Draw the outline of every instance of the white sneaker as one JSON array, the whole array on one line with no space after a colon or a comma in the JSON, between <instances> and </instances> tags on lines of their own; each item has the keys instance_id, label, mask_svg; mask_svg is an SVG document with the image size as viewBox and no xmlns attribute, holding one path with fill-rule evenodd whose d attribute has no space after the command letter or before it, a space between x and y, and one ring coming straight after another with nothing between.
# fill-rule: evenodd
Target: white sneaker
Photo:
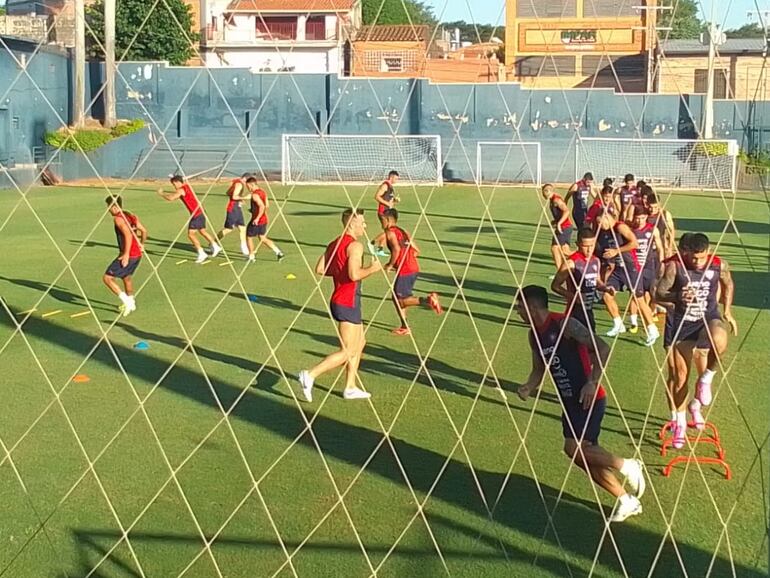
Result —
<instances>
[{"instance_id":1,"label":"white sneaker","mask_svg":"<svg viewBox=\"0 0 770 578\"><path fill-rule=\"evenodd\" d=\"M377 249L372 241L367 242L367 248L369 252L372 256L377 256Z\"/></svg>"},{"instance_id":2,"label":"white sneaker","mask_svg":"<svg viewBox=\"0 0 770 578\"><path fill-rule=\"evenodd\" d=\"M248 254L247 260L252 263L256 261L255 255L253 254Z\"/></svg>"},{"instance_id":3,"label":"white sneaker","mask_svg":"<svg viewBox=\"0 0 770 578\"><path fill-rule=\"evenodd\" d=\"M212 258L216 257L219 253L221 253L223 249L222 248L219 244L213 244L211 250L211 256Z\"/></svg>"},{"instance_id":4,"label":"white sneaker","mask_svg":"<svg viewBox=\"0 0 770 578\"><path fill-rule=\"evenodd\" d=\"M643 510L642 505L638 498L634 496L627 496L627 500L619 499L617 503L614 511L609 520L609 521L614 523L623 521L632 516L640 515Z\"/></svg>"},{"instance_id":5,"label":"white sneaker","mask_svg":"<svg viewBox=\"0 0 770 578\"><path fill-rule=\"evenodd\" d=\"M343 394L344 400L350 400L369 399L371 396L371 394L355 387L354 389L345 389Z\"/></svg>"},{"instance_id":6,"label":"white sneaker","mask_svg":"<svg viewBox=\"0 0 770 578\"><path fill-rule=\"evenodd\" d=\"M247 245L246 244L242 244L241 247L241 251L244 256L249 256L249 250Z\"/></svg>"},{"instance_id":7,"label":"white sneaker","mask_svg":"<svg viewBox=\"0 0 770 578\"><path fill-rule=\"evenodd\" d=\"M197 258L195 261L196 264L200 264L207 260L208 256L206 253L200 252L202 253L199 253Z\"/></svg>"},{"instance_id":8,"label":"white sneaker","mask_svg":"<svg viewBox=\"0 0 770 578\"><path fill-rule=\"evenodd\" d=\"M307 402L312 402L312 388L314 384L314 380L308 371L303 370L298 373L298 379L301 385L303 394Z\"/></svg>"},{"instance_id":9,"label":"white sneaker","mask_svg":"<svg viewBox=\"0 0 770 578\"><path fill-rule=\"evenodd\" d=\"M617 337L618 335L626 333L627 330L625 326L621 324L622 325L615 326L605 334L608 337Z\"/></svg>"},{"instance_id":10,"label":"white sneaker","mask_svg":"<svg viewBox=\"0 0 770 578\"><path fill-rule=\"evenodd\" d=\"M646 482L643 470L643 464L638 460L634 459L630 459L625 461L624 467L627 484L633 495L638 498L641 498L645 492L646 488Z\"/></svg>"},{"instance_id":11,"label":"white sneaker","mask_svg":"<svg viewBox=\"0 0 770 578\"><path fill-rule=\"evenodd\" d=\"M660 334L656 327L656 331L648 331L648 334L644 344L647 347L652 347L657 341L660 337Z\"/></svg>"}]
</instances>

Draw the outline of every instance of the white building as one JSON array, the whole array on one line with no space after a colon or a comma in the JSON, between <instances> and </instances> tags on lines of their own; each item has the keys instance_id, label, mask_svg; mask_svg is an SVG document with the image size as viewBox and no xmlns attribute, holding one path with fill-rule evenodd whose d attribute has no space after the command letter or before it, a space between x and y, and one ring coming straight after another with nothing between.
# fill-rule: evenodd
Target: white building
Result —
<instances>
[{"instance_id":1,"label":"white building","mask_svg":"<svg viewBox=\"0 0 770 578\"><path fill-rule=\"evenodd\" d=\"M256 71L273 72L280 71L304 73L339 73L343 70L344 44L361 25L361 11L360 0L201 0L201 51L204 64L210 67L244 67Z\"/></svg>"}]
</instances>

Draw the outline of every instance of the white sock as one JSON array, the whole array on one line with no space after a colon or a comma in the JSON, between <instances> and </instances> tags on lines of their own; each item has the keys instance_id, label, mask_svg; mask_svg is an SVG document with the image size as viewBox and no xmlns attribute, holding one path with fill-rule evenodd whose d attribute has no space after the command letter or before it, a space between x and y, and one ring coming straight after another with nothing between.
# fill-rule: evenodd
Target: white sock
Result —
<instances>
[{"instance_id":1,"label":"white sock","mask_svg":"<svg viewBox=\"0 0 770 578\"><path fill-rule=\"evenodd\" d=\"M638 315L636 314L631 314L630 317L630 322L632 326L637 326L638 324Z\"/></svg>"},{"instance_id":2,"label":"white sock","mask_svg":"<svg viewBox=\"0 0 770 578\"><path fill-rule=\"evenodd\" d=\"M280 248L276 245L273 247L273 251L276 255L280 255L281 253L281 252Z\"/></svg>"},{"instance_id":3,"label":"white sock","mask_svg":"<svg viewBox=\"0 0 770 578\"><path fill-rule=\"evenodd\" d=\"M628 495L627 493L622 495L618 498L621 504L621 505L625 506L633 502L635 498L629 494Z\"/></svg>"},{"instance_id":4,"label":"white sock","mask_svg":"<svg viewBox=\"0 0 770 578\"><path fill-rule=\"evenodd\" d=\"M678 418L678 413L676 410L672 410L671 413L671 420L672 422L676 422Z\"/></svg>"},{"instance_id":5,"label":"white sock","mask_svg":"<svg viewBox=\"0 0 770 578\"><path fill-rule=\"evenodd\" d=\"M715 377L716 372L708 369L706 369L702 375L699 377L700 381L706 384L710 385L713 381L714 375Z\"/></svg>"},{"instance_id":6,"label":"white sock","mask_svg":"<svg viewBox=\"0 0 770 578\"><path fill-rule=\"evenodd\" d=\"M128 295L128 299L133 306L135 306L136 302L135 297L134 295Z\"/></svg>"},{"instance_id":7,"label":"white sock","mask_svg":"<svg viewBox=\"0 0 770 578\"><path fill-rule=\"evenodd\" d=\"M686 426L687 421L686 418L686 413L683 411L677 411L676 414L676 418L677 424L681 425L682 426Z\"/></svg>"},{"instance_id":8,"label":"white sock","mask_svg":"<svg viewBox=\"0 0 770 578\"><path fill-rule=\"evenodd\" d=\"M620 473L625 476L627 476L636 469L636 463L632 460L628 459L624 459L622 467L620 469Z\"/></svg>"},{"instance_id":9,"label":"white sock","mask_svg":"<svg viewBox=\"0 0 770 578\"><path fill-rule=\"evenodd\" d=\"M646 329L648 334L651 335L659 335L659 331L656 325L654 324L650 324Z\"/></svg>"},{"instance_id":10,"label":"white sock","mask_svg":"<svg viewBox=\"0 0 770 578\"><path fill-rule=\"evenodd\" d=\"M128 305L130 303L130 299L128 295L125 292L121 291L118 295L119 298L124 305Z\"/></svg>"},{"instance_id":11,"label":"white sock","mask_svg":"<svg viewBox=\"0 0 770 578\"><path fill-rule=\"evenodd\" d=\"M623 326L623 322L621 318L622 317L617 317L613 318L614 327L621 327Z\"/></svg>"},{"instance_id":12,"label":"white sock","mask_svg":"<svg viewBox=\"0 0 770 578\"><path fill-rule=\"evenodd\" d=\"M217 243L212 243L211 248L213 249L211 250L216 250L221 249L221 246Z\"/></svg>"}]
</instances>

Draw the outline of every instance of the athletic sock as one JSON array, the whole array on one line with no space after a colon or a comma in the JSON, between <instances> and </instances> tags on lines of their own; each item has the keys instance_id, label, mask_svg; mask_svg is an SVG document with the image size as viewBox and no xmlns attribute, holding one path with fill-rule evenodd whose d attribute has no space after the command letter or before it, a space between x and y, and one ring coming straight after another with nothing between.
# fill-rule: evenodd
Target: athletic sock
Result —
<instances>
[{"instance_id":1,"label":"athletic sock","mask_svg":"<svg viewBox=\"0 0 770 578\"><path fill-rule=\"evenodd\" d=\"M281 255L282 253L280 249L277 245L275 245L272 250L277 255Z\"/></svg>"},{"instance_id":2,"label":"athletic sock","mask_svg":"<svg viewBox=\"0 0 770 578\"><path fill-rule=\"evenodd\" d=\"M672 410L671 413L671 420L672 422L676 422L678 418L678 413L676 410Z\"/></svg>"},{"instance_id":3,"label":"athletic sock","mask_svg":"<svg viewBox=\"0 0 770 578\"><path fill-rule=\"evenodd\" d=\"M630 317L630 322L632 326L637 326L638 324L638 315L636 314L631 314Z\"/></svg>"},{"instance_id":4,"label":"athletic sock","mask_svg":"<svg viewBox=\"0 0 770 578\"><path fill-rule=\"evenodd\" d=\"M622 495L618 498L620 502L624 506L633 501L633 497L629 494L628 495L627 493Z\"/></svg>"},{"instance_id":5,"label":"athletic sock","mask_svg":"<svg viewBox=\"0 0 770 578\"><path fill-rule=\"evenodd\" d=\"M636 465L633 460L628 459L624 459L623 464L619 471L622 475L627 476L634 470Z\"/></svg>"},{"instance_id":6,"label":"athletic sock","mask_svg":"<svg viewBox=\"0 0 770 578\"><path fill-rule=\"evenodd\" d=\"M702 383L709 385L713 382L713 379L716 373L716 372L712 370L706 369L699 379Z\"/></svg>"},{"instance_id":7,"label":"athletic sock","mask_svg":"<svg viewBox=\"0 0 770 578\"><path fill-rule=\"evenodd\" d=\"M686 418L686 413L683 411L677 411L676 414L676 418L677 424L681 425L682 426L686 426L687 421Z\"/></svg>"},{"instance_id":8,"label":"athletic sock","mask_svg":"<svg viewBox=\"0 0 770 578\"><path fill-rule=\"evenodd\" d=\"M648 334L651 335L659 335L659 331L656 325L654 324L650 324L646 329Z\"/></svg>"},{"instance_id":9,"label":"athletic sock","mask_svg":"<svg viewBox=\"0 0 770 578\"><path fill-rule=\"evenodd\" d=\"M623 322L621 318L622 317L616 317L614 318L613 319L613 323L615 327L621 327L623 326Z\"/></svg>"},{"instance_id":10,"label":"athletic sock","mask_svg":"<svg viewBox=\"0 0 770 578\"><path fill-rule=\"evenodd\" d=\"M119 298L124 305L128 306L130 302L130 298L129 297L125 292L121 291L118 295Z\"/></svg>"}]
</instances>

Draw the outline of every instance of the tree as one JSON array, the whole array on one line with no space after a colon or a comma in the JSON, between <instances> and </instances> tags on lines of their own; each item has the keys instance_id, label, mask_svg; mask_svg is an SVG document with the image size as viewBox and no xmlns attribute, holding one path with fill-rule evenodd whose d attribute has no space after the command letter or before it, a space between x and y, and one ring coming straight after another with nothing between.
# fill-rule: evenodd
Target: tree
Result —
<instances>
[{"instance_id":1,"label":"tree","mask_svg":"<svg viewBox=\"0 0 770 578\"><path fill-rule=\"evenodd\" d=\"M399 24L435 24L435 18L430 7L421 0L362 0L362 8L363 24L368 25Z\"/></svg>"},{"instance_id":2,"label":"tree","mask_svg":"<svg viewBox=\"0 0 770 578\"><path fill-rule=\"evenodd\" d=\"M190 8L183 0L164 0L156 4L145 0L118 0L116 7L116 60L165 60L174 65L184 65L196 52L199 35L192 31L192 16ZM88 54L95 59L103 59L104 25L104 0L99 0L86 8Z\"/></svg>"},{"instance_id":3,"label":"tree","mask_svg":"<svg viewBox=\"0 0 770 578\"><path fill-rule=\"evenodd\" d=\"M764 38L765 34L763 28L757 23L748 23L736 29L727 30L726 34L728 38Z\"/></svg>"},{"instance_id":4,"label":"tree","mask_svg":"<svg viewBox=\"0 0 770 578\"><path fill-rule=\"evenodd\" d=\"M671 10L659 10L659 26L672 28L671 32L660 32L661 38L678 39L697 39L701 33L705 28L704 24L699 17L699 10L698 6L694 0L662 0L659 6L672 6Z\"/></svg>"},{"instance_id":5,"label":"tree","mask_svg":"<svg viewBox=\"0 0 770 578\"><path fill-rule=\"evenodd\" d=\"M505 42L505 26L496 26L489 24L477 24L469 23L461 20L459 21L448 22L441 24L445 29L451 33L456 28L460 30L460 40L474 43L485 42L489 42L494 37L498 38Z\"/></svg>"}]
</instances>

